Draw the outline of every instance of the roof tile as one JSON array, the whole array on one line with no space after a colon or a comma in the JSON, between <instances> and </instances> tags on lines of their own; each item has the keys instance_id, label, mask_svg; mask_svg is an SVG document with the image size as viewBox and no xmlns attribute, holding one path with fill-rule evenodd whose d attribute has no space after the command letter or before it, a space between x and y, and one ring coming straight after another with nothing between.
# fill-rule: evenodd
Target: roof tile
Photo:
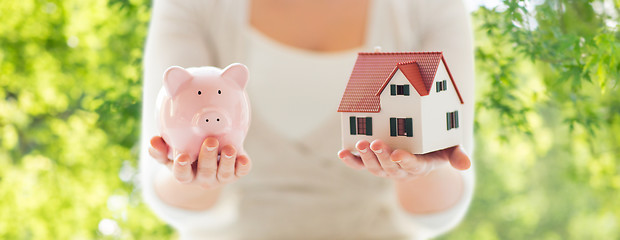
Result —
<instances>
[{"instance_id":1,"label":"roof tile","mask_svg":"<svg viewBox=\"0 0 620 240\"><path fill-rule=\"evenodd\" d=\"M428 95L441 59L445 63L442 52L360 52L339 106L338 112L380 112L380 104L379 97L381 92L386 86L393 75L394 75L399 68L422 97ZM446 68L454 85L462 104L462 99L446 63Z\"/></svg>"}]
</instances>

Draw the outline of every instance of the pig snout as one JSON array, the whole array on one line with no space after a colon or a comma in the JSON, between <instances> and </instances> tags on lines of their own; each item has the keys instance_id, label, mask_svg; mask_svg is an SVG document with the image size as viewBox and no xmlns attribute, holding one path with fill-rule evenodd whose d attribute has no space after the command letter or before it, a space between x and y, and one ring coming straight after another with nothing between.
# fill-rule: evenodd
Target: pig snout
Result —
<instances>
[{"instance_id":1,"label":"pig snout","mask_svg":"<svg viewBox=\"0 0 620 240\"><path fill-rule=\"evenodd\" d=\"M214 110L205 110L195 116L194 121L194 125L199 128L206 133L213 134L220 134L226 132L230 130L230 126L231 124L228 117L220 111Z\"/></svg>"}]
</instances>

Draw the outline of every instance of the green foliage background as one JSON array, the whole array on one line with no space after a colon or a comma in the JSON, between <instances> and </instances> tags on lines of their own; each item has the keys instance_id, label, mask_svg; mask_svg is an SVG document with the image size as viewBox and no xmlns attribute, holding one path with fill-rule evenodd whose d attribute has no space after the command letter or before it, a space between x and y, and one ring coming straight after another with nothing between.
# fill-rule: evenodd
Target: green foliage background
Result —
<instances>
[{"instance_id":1,"label":"green foliage background","mask_svg":"<svg viewBox=\"0 0 620 240\"><path fill-rule=\"evenodd\" d=\"M620 34L617 29L620 1L552 0L535 2L507 0L495 9L480 8L473 13L477 47L477 95L476 144L477 188L470 212L461 225L442 239L620 239L620 110L619 81L620 73ZM150 13L150 1L140 0L78 1L9 0L0 2L0 169L0 239L73 239L112 238L167 239L175 235L174 231L156 218L142 202L136 185L137 151L140 117L141 77L141 56Z\"/></svg>"}]
</instances>

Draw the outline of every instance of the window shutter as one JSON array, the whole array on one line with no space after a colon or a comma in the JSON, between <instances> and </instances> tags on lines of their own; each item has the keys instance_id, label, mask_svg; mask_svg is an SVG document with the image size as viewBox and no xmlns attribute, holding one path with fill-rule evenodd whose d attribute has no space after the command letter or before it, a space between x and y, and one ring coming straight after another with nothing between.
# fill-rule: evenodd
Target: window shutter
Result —
<instances>
[{"instance_id":1,"label":"window shutter","mask_svg":"<svg viewBox=\"0 0 620 240\"><path fill-rule=\"evenodd\" d=\"M412 118L406 118L405 121L405 126L407 137L412 137L413 135L412 122Z\"/></svg>"},{"instance_id":2,"label":"window shutter","mask_svg":"<svg viewBox=\"0 0 620 240\"><path fill-rule=\"evenodd\" d=\"M443 80L443 90L447 90L447 80Z\"/></svg>"},{"instance_id":3,"label":"window shutter","mask_svg":"<svg viewBox=\"0 0 620 240\"><path fill-rule=\"evenodd\" d=\"M391 95L394 96L396 95L396 85L392 84L390 85L391 91Z\"/></svg>"},{"instance_id":4,"label":"window shutter","mask_svg":"<svg viewBox=\"0 0 620 240\"><path fill-rule=\"evenodd\" d=\"M397 118L390 118L390 136L397 136L396 119Z\"/></svg>"},{"instance_id":5,"label":"window shutter","mask_svg":"<svg viewBox=\"0 0 620 240\"><path fill-rule=\"evenodd\" d=\"M446 113L447 126L447 130L450 130L451 128L450 123L451 125L450 115L449 111L448 113Z\"/></svg>"},{"instance_id":6,"label":"window shutter","mask_svg":"<svg viewBox=\"0 0 620 240\"><path fill-rule=\"evenodd\" d=\"M366 135L371 136L372 136L372 117L366 117Z\"/></svg>"},{"instance_id":7,"label":"window shutter","mask_svg":"<svg viewBox=\"0 0 620 240\"><path fill-rule=\"evenodd\" d=\"M410 91L408 90L410 90L409 85L404 85L403 88L403 92L405 96L409 96L410 95Z\"/></svg>"},{"instance_id":8,"label":"window shutter","mask_svg":"<svg viewBox=\"0 0 620 240\"><path fill-rule=\"evenodd\" d=\"M455 128L458 128L459 126L458 111L455 111L455 124L456 122Z\"/></svg>"},{"instance_id":9,"label":"window shutter","mask_svg":"<svg viewBox=\"0 0 620 240\"><path fill-rule=\"evenodd\" d=\"M350 134L352 135L356 135L356 117L352 116L350 118Z\"/></svg>"},{"instance_id":10,"label":"window shutter","mask_svg":"<svg viewBox=\"0 0 620 240\"><path fill-rule=\"evenodd\" d=\"M439 92L440 90L440 82L436 82L436 92Z\"/></svg>"}]
</instances>

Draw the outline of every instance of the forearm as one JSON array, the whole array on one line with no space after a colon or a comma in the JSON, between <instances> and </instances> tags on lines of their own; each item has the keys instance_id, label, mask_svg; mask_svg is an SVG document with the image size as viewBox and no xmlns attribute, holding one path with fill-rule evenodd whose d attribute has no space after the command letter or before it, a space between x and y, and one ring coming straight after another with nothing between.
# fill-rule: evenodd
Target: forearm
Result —
<instances>
[{"instance_id":1,"label":"forearm","mask_svg":"<svg viewBox=\"0 0 620 240\"><path fill-rule=\"evenodd\" d=\"M153 183L157 196L164 202L169 205L185 209L200 211L207 210L213 207L218 201L221 191L221 187L214 189L202 189L199 185L191 184L182 184L177 181L170 171L159 171Z\"/></svg>"},{"instance_id":2,"label":"forearm","mask_svg":"<svg viewBox=\"0 0 620 240\"><path fill-rule=\"evenodd\" d=\"M396 192L399 202L404 210L413 214L428 214L443 211L453 206L463 197L464 185L464 181L462 176L459 171L453 168L448 164L443 164L441 167L437 168L425 176L420 177L407 181L396 181Z\"/></svg>"}]
</instances>

